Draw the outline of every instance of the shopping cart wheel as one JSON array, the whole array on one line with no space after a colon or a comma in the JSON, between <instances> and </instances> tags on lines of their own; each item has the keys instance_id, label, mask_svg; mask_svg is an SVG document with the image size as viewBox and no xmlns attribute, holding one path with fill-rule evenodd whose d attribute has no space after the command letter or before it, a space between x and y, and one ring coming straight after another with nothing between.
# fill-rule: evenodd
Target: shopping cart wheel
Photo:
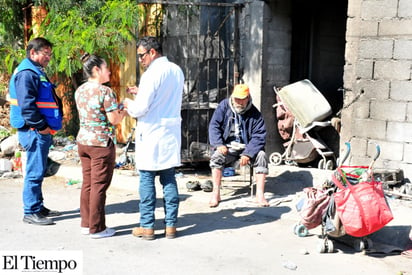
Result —
<instances>
[{"instance_id":1,"label":"shopping cart wheel","mask_svg":"<svg viewBox=\"0 0 412 275\"><path fill-rule=\"evenodd\" d=\"M366 242L366 247L364 248L369 249L371 249L373 247L373 243L371 239L367 238L365 238Z\"/></svg>"},{"instance_id":2,"label":"shopping cart wheel","mask_svg":"<svg viewBox=\"0 0 412 275\"><path fill-rule=\"evenodd\" d=\"M318 253L325 253L326 251L326 243L324 239L320 240L319 240L317 244L317 249Z\"/></svg>"},{"instance_id":3,"label":"shopping cart wheel","mask_svg":"<svg viewBox=\"0 0 412 275\"><path fill-rule=\"evenodd\" d=\"M304 237L308 235L308 230L304 225L300 224L295 227L295 234L299 236L300 237Z\"/></svg>"},{"instance_id":4,"label":"shopping cart wheel","mask_svg":"<svg viewBox=\"0 0 412 275\"><path fill-rule=\"evenodd\" d=\"M327 239L321 239L323 240L319 240L317 246L317 251L320 253L330 253L334 252L334 246L332 241Z\"/></svg>"},{"instance_id":5,"label":"shopping cart wheel","mask_svg":"<svg viewBox=\"0 0 412 275\"><path fill-rule=\"evenodd\" d=\"M280 153L276 152L272 153L269 157L269 160L270 164L277 166L281 164L282 162L282 155Z\"/></svg>"},{"instance_id":6,"label":"shopping cart wheel","mask_svg":"<svg viewBox=\"0 0 412 275\"><path fill-rule=\"evenodd\" d=\"M320 159L318 163L318 169L323 169L321 170L325 169L325 160L324 159Z\"/></svg>"},{"instance_id":7,"label":"shopping cart wheel","mask_svg":"<svg viewBox=\"0 0 412 275\"><path fill-rule=\"evenodd\" d=\"M354 243L358 246L353 248L358 249L359 249L358 252L363 251L369 249L371 249L373 247L373 243L371 239L365 237L365 238L360 239L359 242L354 241L356 242Z\"/></svg>"},{"instance_id":8,"label":"shopping cart wheel","mask_svg":"<svg viewBox=\"0 0 412 275\"><path fill-rule=\"evenodd\" d=\"M296 236L296 229L298 225L299 227L299 223L295 223L293 226L293 232Z\"/></svg>"},{"instance_id":9,"label":"shopping cart wheel","mask_svg":"<svg viewBox=\"0 0 412 275\"><path fill-rule=\"evenodd\" d=\"M330 240L328 240L327 243L327 252L329 253L333 253L334 251L334 245L332 241Z\"/></svg>"},{"instance_id":10,"label":"shopping cart wheel","mask_svg":"<svg viewBox=\"0 0 412 275\"><path fill-rule=\"evenodd\" d=\"M360 239L356 239L354 242L353 247L357 252L361 252L367 249L371 249L373 245L373 243L371 239L367 238L364 238Z\"/></svg>"},{"instance_id":11,"label":"shopping cart wheel","mask_svg":"<svg viewBox=\"0 0 412 275\"><path fill-rule=\"evenodd\" d=\"M333 170L334 166L333 160L327 160L325 166L325 170Z\"/></svg>"}]
</instances>

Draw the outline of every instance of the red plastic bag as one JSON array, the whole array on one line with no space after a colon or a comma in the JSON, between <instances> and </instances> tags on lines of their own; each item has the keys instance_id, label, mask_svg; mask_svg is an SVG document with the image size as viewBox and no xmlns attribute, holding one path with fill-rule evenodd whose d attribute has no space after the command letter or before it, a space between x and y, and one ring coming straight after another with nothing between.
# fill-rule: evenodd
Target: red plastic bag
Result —
<instances>
[{"instance_id":1,"label":"red plastic bag","mask_svg":"<svg viewBox=\"0 0 412 275\"><path fill-rule=\"evenodd\" d=\"M344 187L334 175L332 177L333 182L341 189L333 194L335 201L337 212L347 234L356 237L362 237L370 234L382 228L393 219L392 213L386 201L381 183L374 180L362 181L355 185L352 185L349 181L345 181L347 187ZM345 177L339 167L338 170L343 180Z\"/></svg>"}]
</instances>

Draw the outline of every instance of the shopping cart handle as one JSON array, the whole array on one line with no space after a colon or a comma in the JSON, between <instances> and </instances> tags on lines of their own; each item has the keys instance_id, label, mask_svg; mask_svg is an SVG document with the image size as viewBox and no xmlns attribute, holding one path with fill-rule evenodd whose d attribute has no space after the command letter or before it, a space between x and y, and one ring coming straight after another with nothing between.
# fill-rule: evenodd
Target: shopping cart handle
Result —
<instances>
[{"instance_id":1,"label":"shopping cart handle","mask_svg":"<svg viewBox=\"0 0 412 275\"><path fill-rule=\"evenodd\" d=\"M349 142L345 142L346 147L346 151L345 154L341 160L339 161L338 166L340 166L345 162L349 155L351 150L351 146Z\"/></svg>"},{"instance_id":2,"label":"shopping cart handle","mask_svg":"<svg viewBox=\"0 0 412 275\"><path fill-rule=\"evenodd\" d=\"M376 153L373 159L374 161L377 160L380 155L381 149L380 151L380 146L377 144L375 144L376 148Z\"/></svg>"}]
</instances>

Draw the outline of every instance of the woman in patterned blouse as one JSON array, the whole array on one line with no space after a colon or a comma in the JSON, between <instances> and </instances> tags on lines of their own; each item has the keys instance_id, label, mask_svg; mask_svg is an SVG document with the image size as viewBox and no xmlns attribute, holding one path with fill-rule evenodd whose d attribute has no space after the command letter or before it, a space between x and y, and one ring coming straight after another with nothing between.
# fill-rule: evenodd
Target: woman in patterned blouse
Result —
<instances>
[{"instance_id":1,"label":"woman in patterned blouse","mask_svg":"<svg viewBox=\"0 0 412 275\"><path fill-rule=\"evenodd\" d=\"M106 192L111 182L115 163L115 148L116 140L115 125L121 122L126 112L120 108L115 94L111 88L102 84L109 82L110 78L110 72L104 59L98 56L86 53L82 56L83 68L83 72L88 81L77 88L75 95L76 105L78 110L80 122L80 129L76 139L77 140L78 150L82 166L83 180L80 201L81 229L81 233L86 235L90 234L91 238L101 238L113 236L116 232L114 229L106 227L105 220L105 212Z\"/></svg>"}]
</instances>

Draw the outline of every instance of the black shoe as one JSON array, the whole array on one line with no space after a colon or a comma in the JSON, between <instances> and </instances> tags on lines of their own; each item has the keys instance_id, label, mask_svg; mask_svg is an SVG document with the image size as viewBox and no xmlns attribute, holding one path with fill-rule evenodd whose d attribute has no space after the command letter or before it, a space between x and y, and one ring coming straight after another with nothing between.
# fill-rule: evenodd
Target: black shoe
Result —
<instances>
[{"instance_id":1,"label":"black shoe","mask_svg":"<svg viewBox=\"0 0 412 275\"><path fill-rule=\"evenodd\" d=\"M205 192L212 192L213 190L213 182L210 180L206 180L205 182L201 183L200 188L201 186L201 189Z\"/></svg>"},{"instance_id":2,"label":"black shoe","mask_svg":"<svg viewBox=\"0 0 412 275\"><path fill-rule=\"evenodd\" d=\"M186 184L187 190L190 192L201 190L199 181L188 181Z\"/></svg>"},{"instance_id":3,"label":"black shoe","mask_svg":"<svg viewBox=\"0 0 412 275\"><path fill-rule=\"evenodd\" d=\"M24 215L23 221L30 224L43 225L49 225L54 224L53 220L50 219L46 217L39 212L40 213L28 214Z\"/></svg>"},{"instance_id":4,"label":"black shoe","mask_svg":"<svg viewBox=\"0 0 412 275\"><path fill-rule=\"evenodd\" d=\"M41 211L39 213L46 217L53 217L60 216L61 214L60 212L55 210L51 210L45 207L43 207Z\"/></svg>"}]
</instances>

